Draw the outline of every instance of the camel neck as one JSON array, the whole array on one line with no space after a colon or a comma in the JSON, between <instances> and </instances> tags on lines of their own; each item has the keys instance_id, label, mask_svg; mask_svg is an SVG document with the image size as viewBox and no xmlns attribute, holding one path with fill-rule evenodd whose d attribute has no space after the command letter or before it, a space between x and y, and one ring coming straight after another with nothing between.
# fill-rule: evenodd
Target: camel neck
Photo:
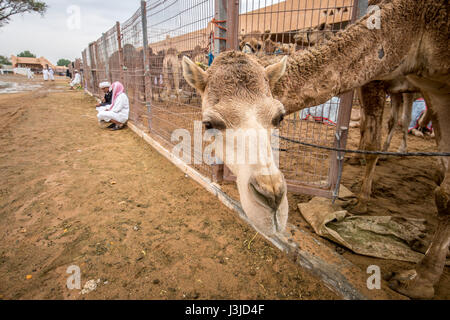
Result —
<instances>
[{"instance_id":1,"label":"camel neck","mask_svg":"<svg viewBox=\"0 0 450 320\"><path fill-rule=\"evenodd\" d=\"M382 80L388 78L394 73L401 72L407 58L414 55L414 50L417 50L420 32L415 21L417 17L412 9L400 10L401 6L405 4L405 0L394 0L383 5L379 16L381 24L379 28L368 28L368 20L373 17L368 15L338 34L325 44L311 49L297 52L289 57L287 73L275 87L274 94L285 106L287 112L291 113L301 109L323 103L332 97L364 85L373 80Z\"/></svg>"}]
</instances>

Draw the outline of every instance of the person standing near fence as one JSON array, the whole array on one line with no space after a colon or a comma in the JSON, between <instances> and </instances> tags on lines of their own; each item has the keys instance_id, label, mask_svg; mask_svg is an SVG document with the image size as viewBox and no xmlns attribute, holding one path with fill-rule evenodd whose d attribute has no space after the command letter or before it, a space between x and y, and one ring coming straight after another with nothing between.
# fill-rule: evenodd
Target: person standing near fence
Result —
<instances>
[{"instance_id":1,"label":"person standing near fence","mask_svg":"<svg viewBox=\"0 0 450 320\"><path fill-rule=\"evenodd\" d=\"M81 84L81 77L78 71L79 70L74 70L75 74L74 78L70 84L71 88L72 91L75 87L79 87Z\"/></svg>"},{"instance_id":2,"label":"person standing near fence","mask_svg":"<svg viewBox=\"0 0 450 320\"><path fill-rule=\"evenodd\" d=\"M44 81L48 81L49 79L49 75L48 64L47 66L43 68L42 73L43 73L43 77Z\"/></svg>"},{"instance_id":3,"label":"person standing near fence","mask_svg":"<svg viewBox=\"0 0 450 320\"><path fill-rule=\"evenodd\" d=\"M34 75L30 68L27 68L27 77L29 80L34 79Z\"/></svg>"},{"instance_id":4,"label":"person standing near fence","mask_svg":"<svg viewBox=\"0 0 450 320\"><path fill-rule=\"evenodd\" d=\"M55 81L54 74L54 70L50 67L48 67L49 78L51 81Z\"/></svg>"},{"instance_id":5,"label":"person standing near fence","mask_svg":"<svg viewBox=\"0 0 450 320\"><path fill-rule=\"evenodd\" d=\"M124 91L124 86L119 82L114 82L111 86L110 90L112 91L112 101L111 105L100 109L97 116L99 123L105 122L107 123L111 122L111 124L108 128L114 131L123 129L125 125L128 120L129 114L129 100L127 96Z\"/></svg>"}]
</instances>

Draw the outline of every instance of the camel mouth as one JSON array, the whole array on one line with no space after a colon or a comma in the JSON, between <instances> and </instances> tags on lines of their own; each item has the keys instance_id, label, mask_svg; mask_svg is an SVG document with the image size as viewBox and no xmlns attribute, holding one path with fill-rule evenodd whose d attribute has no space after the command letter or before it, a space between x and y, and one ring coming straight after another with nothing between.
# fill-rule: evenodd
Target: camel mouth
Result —
<instances>
[{"instance_id":1,"label":"camel mouth","mask_svg":"<svg viewBox=\"0 0 450 320\"><path fill-rule=\"evenodd\" d=\"M253 184L249 182L248 190L251 196L251 201L256 207L259 214L264 214L264 210L267 217L266 223L268 224L264 226L264 230L268 233L273 234L280 233L284 231L282 215L283 215L282 209L282 205L283 201L286 196L285 192L280 196L276 197L275 195L267 195L263 193Z\"/></svg>"}]
</instances>

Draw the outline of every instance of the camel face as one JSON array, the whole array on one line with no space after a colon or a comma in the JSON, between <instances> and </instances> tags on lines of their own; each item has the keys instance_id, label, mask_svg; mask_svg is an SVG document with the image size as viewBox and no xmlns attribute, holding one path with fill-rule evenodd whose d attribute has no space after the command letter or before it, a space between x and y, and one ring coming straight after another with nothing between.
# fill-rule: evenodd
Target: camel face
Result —
<instances>
[{"instance_id":1,"label":"camel face","mask_svg":"<svg viewBox=\"0 0 450 320\"><path fill-rule=\"evenodd\" d=\"M237 52L226 52L218 56L210 68L205 72L185 56L183 60L183 73L186 80L189 84L198 90L202 97L202 109L203 119L206 129L214 129L220 131L224 139L223 151L217 150L219 156L237 177L237 183L243 208L251 222L262 232L268 236L285 230L288 216L288 207L286 182L283 175L276 165L271 143L273 131L280 125L285 113L285 109L281 102L273 98L271 90L275 84L285 73L287 59L265 68L258 63L252 56Z\"/></svg>"}]
</instances>

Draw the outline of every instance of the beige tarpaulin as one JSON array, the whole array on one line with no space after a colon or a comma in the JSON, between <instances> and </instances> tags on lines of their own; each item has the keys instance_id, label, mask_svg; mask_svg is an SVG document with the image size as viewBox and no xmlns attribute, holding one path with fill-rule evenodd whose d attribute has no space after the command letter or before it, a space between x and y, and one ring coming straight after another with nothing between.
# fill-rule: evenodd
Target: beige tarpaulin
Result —
<instances>
[{"instance_id":1,"label":"beige tarpaulin","mask_svg":"<svg viewBox=\"0 0 450 320\"><path fill-rule=\"evenodd\" d=\"M303 216L312 227L316 233L345 247L358 254L380 258L412 262L417 263L423 258L422 254L411 249L410 246L413 242L422 238L426 229L425 224L425 220L385 216L352 216L346 211L335 205L333 205L329 199L314 198L308 203L299 204L299 209Z\"/></svg>"}]
</instances>

